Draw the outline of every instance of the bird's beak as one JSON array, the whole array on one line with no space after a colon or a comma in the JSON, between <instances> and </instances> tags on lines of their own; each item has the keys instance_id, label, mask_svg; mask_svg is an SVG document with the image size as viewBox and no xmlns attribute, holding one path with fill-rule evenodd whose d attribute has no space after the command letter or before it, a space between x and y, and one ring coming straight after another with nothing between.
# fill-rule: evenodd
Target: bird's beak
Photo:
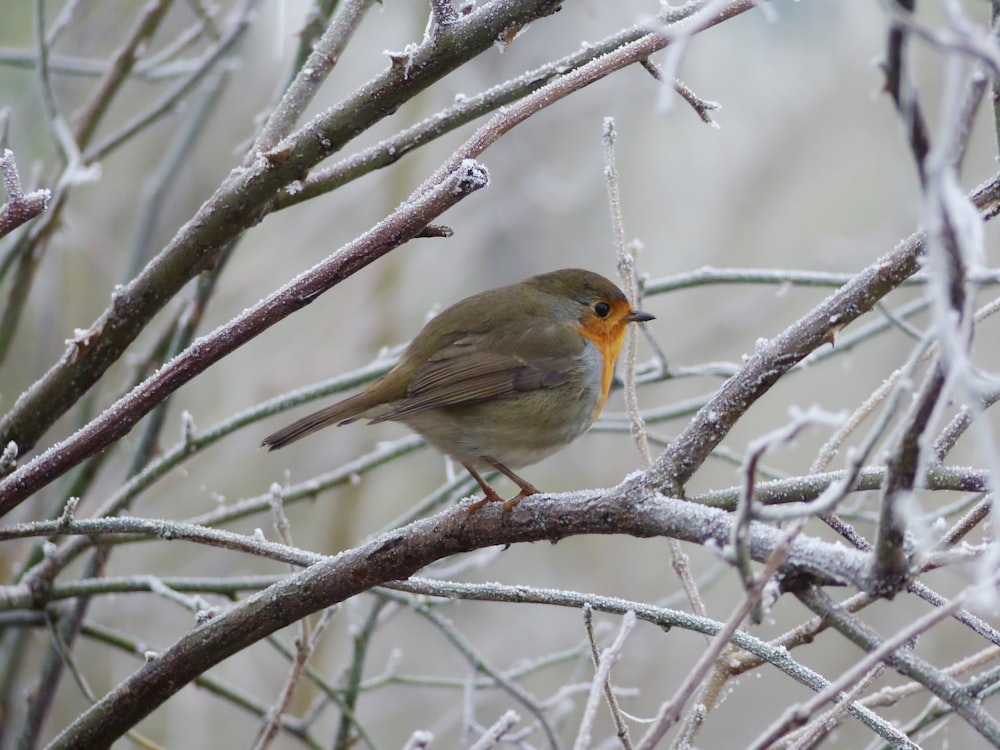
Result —
<instances>
[{"instance_id":1,"label":"bird's beak","mask_svg":"<svg viewBox=\"0 0 1000 750\"><path fill-rule=\"evenodd\" d=\"M628 322L647 322L655 319L655 316L649 313L642 311L632 310L624 319Z\"/></svg>"}]
</instances>

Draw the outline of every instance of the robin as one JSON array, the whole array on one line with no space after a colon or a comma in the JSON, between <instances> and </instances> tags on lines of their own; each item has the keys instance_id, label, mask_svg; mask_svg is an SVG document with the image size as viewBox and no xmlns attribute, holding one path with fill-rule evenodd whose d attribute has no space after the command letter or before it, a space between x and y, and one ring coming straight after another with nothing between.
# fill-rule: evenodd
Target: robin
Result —
<instances>
[{"instance_id":1,"label":"robin","mask_svg":"<svg viewBox=\"0 0 1000 750\"><path fill-rule=\"evenodd\" d=\"M655 316L632 309L624 293L612 282L596 273L580 269L564 269L531 277L522 282L473 295L444 310L427 323L388 373L360 393L311 414L266 437L262 443L274 451L331 424L347 424L366 417L372 423L395 421L404 423L440 451L460 462L483 490L485 498L469 507L471 513L502 499L478 472L492 468L509 477L521 491L502 505L507 512L538 489L511 470L536 463L575 440L593 424L606 401L628 323L651 321Z\"/></svg>"}]
</instances>

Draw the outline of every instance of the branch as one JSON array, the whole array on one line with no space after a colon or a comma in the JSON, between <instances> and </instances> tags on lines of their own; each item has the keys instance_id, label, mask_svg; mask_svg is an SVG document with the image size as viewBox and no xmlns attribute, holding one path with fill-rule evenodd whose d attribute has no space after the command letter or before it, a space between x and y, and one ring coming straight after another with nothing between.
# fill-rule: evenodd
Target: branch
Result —
<instances>
[{"instance_id":1,"label":"branch","mask_svg":"<svg viewBox=\"0 0 1000 750\"><path fill-rule=\"evenodd\" d=\"M632 481L652 481L671 494L680 494L684 486L742 415L789 370L820 346L832 343L840 330L873 308L876 303L917 271L924 248L924 233L916 233L906 240L894 251L878 260L772 340L759 342L755 351L738 374L727 381L656 461L648 477ZM996 176L988 184L976 190L971 199L981 211L997 202L1000 192L1000 176Z\"/></svg>"},{"instance_id":2,"label":"branch","mask_svg":"<svg viewBox=\"0 0 1000 750\"><path fill-rule=\"evenodd\" d=\"M43 433L87 391L120 356L162 307L194 276L214 263L223 247L262 219L276 193L375 123L396 111L406 101L487 48L510 26L522 25L558 10L558 0L498 0L454 22L432 41L417 47L404 65L395 65L354 92L350 97L319 115L246 169L235 169L170 242L135 279L115 291L109 306L91 326L86 345L71 345L60 360L17 400L10 412L0 422L0 446L14 440L23 454L34 446Z\"/></svg>"},{"instance_id":3,"label":"branch","mask_svg":"<svg viewBox=\"0 0 1000 750\"><path fill-rule=\"evenodd\" d=\"M51 745L52 749L88 746L106 746L201 673L253 643L307 615L389 581L405 579L432 562L453 555L491 546L545 540L553 542L572 535L617 532L643 538L668 536L701 544L726 545L732 532L730 514L659 495L654 491L638 492L625 483L609 491L536 495L508 514L490 506L471 517L464 505L385 533L360 546L324 560L250 598L223 615L201 624L140 668L68 727ZM801 536L790 544L781 570L857 585L866 571L866 555L836 545ZM754 523L750 551L755 560L764 561L782 544L782 531Z\"/></svg>"},{"instance_id":4,"label":"branch","mask_svg":"<svg viewBox=\"0 0 1000 750\"><path fill-rule=\"evenodd\" d=\"M361 21L375 0L350 0L338 5L337 12L325 31L317 42L308 58L301 67L279 103L268 119L247 157L248 163L259 153L269 151L283 138L289 134L338 61Z\"/></svg>"},{"instance_id":5,"label":"branch","mask_svg":"<svg viewBox=\"0 0 1000 750\"><path fill-rule=\"evenodd\" d=\"M930 149L930 144L925 121L909 76L909 66L906 59L907 42L907 30L905 22L890 18L890 28L887 41L887 52L884 68L886 79L886 86L896 106L902 120L922 185L926 183L925 161ZM912 16L915 4L914 0L895 0L890 5L890 13L898 13L904 20Z\"/></svg>"},{"instance_id":6,"label":"branch","mask_svg":"<svg viewBox=\"0 0 1000 750\"><path fill-rule=\"evenodd\" d=\"M826 593L813 585L796 594L802 602L820 616L830 621L831 625L869 654L869 658L861 660L844 676L848 679L866 671L877 661L882 661L900 673L919 682L950 706L994 747L1000 746L1000 725L983 708L980 701L966 690L958 681L939 670L907 648L912 639L929 628L934 623L950 615L965 598L961 594L947 605L934 610L889 639L884 641L867 626L846 613ZM833 690L820 698L828 700L837 695Z\"/></svg>"},{"instance_id":7,"label":"branch","mask_svg":"<svg viewBox=\"0 0 1000 750\"><path fill-rule=\"evenodd\" d=\"M0 237L5 236L18 227L44 213L47 208L51 195L48 189L38 190L25 194L22 189L13 152L5 148L0 159L0 166L8 199L0 208Z\"/></svg>"},{"instance_id":8,"label":"branch","mask_svg":"<svg viewBox=\"0 0 1000 750\"><path fill-rule=\"evenodd\" d=\"M220 328L198 340L80 430L14 472L0 483L0 515L4 514L54 479L122 437L146 414L171 393L213 364L271 326L309 303L342 280L414 237L436 217L468 195L486 185L489 178L484 167L469 160L411 202L406 203L366 233Z\"/></svg>"}]
</instances>

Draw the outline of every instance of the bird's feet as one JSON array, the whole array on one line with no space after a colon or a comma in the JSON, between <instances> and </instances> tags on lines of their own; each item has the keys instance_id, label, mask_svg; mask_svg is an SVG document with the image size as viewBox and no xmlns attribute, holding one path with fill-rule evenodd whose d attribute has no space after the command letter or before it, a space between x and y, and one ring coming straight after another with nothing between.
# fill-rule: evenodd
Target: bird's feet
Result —
<instances>
[{"instance_id":1,"label":"bird's feet","mask_svg":"<svg viewBox=\"0 0 1000 750\"><path fill-rule=\"evenodd\" d=\"M481 476L475 469L467 465L462 464L479 485L484 494L484 498L471 504L468 509L469 515L475 514L489 503L494 502L502 502L502 512L510 512L526 497L538 493L537 489L531 484L500 463L490 461L491 465L509 478L519 486L520 492L510 500L504 500L499 495Z\"/></svg>"}]
</instances>

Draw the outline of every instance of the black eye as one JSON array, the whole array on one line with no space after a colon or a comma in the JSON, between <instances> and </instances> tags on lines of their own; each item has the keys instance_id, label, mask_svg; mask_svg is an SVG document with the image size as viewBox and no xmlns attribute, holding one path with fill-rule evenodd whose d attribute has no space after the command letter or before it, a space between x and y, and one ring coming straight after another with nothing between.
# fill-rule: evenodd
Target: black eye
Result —
<instances>
[{"instance_id":1,"label":"black eye","mask_svg":"<svg viewBox=\"0 0 1000 750\"><path fill-rule=\"evenodd\" d=\"M601 318L605 318L611 312L611 307L607 302L601 301L595 304L593 308L595 313Z\"/></svg>"}]
</instances>

